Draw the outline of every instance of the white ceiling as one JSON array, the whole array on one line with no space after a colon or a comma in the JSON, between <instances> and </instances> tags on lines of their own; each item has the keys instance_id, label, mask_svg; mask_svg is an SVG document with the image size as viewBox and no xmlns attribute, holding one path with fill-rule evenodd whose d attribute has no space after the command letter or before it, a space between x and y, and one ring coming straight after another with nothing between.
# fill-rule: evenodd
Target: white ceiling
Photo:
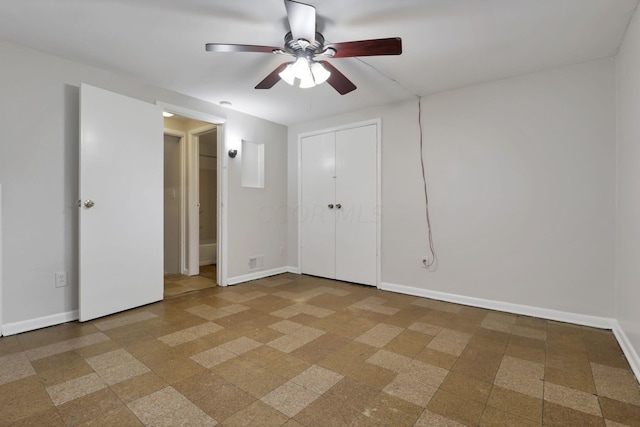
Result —
<instances>
[{"instance_id":1,"label":"white ceiling","mask_svg":"<svg viewBox=\"0 0 640 427\"><path fill-rule=\"evenodd\" d=\"M251 44L282 46L284 35L288 30L283 0L3 0L0 4L0 38L75 61L124 74L210 102L231 101L234 109L288 125L313 119L445 90L615 55L639 0L308 0L317 10L319 31L332 42L401 36L404 53L400 56L332 59L332 63L356 84L357 90L342 97L326 84L310 89L299 89L280 82L271 90L254 90L254 86L288 57L255 53L210 53L203 48L206 42Z\"/></svg>"}]
</instances>

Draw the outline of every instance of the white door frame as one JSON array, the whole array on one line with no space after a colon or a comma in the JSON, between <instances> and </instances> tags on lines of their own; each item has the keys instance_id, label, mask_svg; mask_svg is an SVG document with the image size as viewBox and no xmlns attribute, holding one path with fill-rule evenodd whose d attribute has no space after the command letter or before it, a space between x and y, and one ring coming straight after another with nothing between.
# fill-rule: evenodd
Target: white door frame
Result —
<instances>
[{"instance_id":1,"label":"white door frame","mask_svg":"<svg viewBox=\"0 0 640 427\"><path fill-rule=\"evenodd\" d=\"M199 275L199 210L200 206L199 197L199 139L200 135L207 133L218 127L215 123L197 128L188 131L188 147L187 151L188 159L187 175L188 195L188 210L187 233L188 237L187 254L187 275L192 276Z\"/></svg>"},{"instance_id":2,"label":"white door frame","mask_svg":"<svg viewBox=\"0 0 640 427\"><path fill-rule=\"evenodd\" d=\"M2 330L3 322L2 312L3 304L3 284L2 275L3 270L2 241L2 199L3 201L2 192L2 184L0 184L0 336L3 336Z\"/></svg>"},{"instance_id":3,"label":"white door frame","mask_svg":"<svg viewBox=\"0 0 640 427\"><path fill-rule=\"evenodd\" d=\"M228 204L228 158L226 154L228 150L228 143L224 126L219 125L217 132L217 207L217 260L217 284L220 286L228 286L227 263L227 256L228 240L227 236L228 222L227 208Z\"/></svg>"},{"instance_id":4,"label":"white door frame","mask_svg":"<svg viewBox=\"0 0 640 427\"><path fill-rule=\"evenodd\" d=\"M381 134L382 130L381 123L381 118L359 122L303 133L298 135L298 163L297 167L298 187L298 200L297 204L298 218L298 271L302 272L302 222L303 218L302 199L302 182L301 178L302 172L302 151L301 147L303 138L316 135L371 125L376 125L377 143L376 185L377 189L376 194L376 207L378 215L378 220L376 230L376 288L381 289L381 226L382 222L381 187L381 151L382 153Z\"/></svg>"},{"instance_id":5,"label":"white door frame","mask_svg":"<svg viewBox=\"0 0 640 427\"><path fill-rule=\"evenodd\" d=\"M217 198L218 220L218 233L217 237L218 247L217 276L217 284L220 286L227 286L228 282L227 267L227 255L228 241L227 237L228 219L227 209L228 193L228 158L222 153L226 153L229 142L226 138L225 126L227 119L221 116L212 115L212 114L175 105L159 101L156 103L162 106L164 110L185 117L210 123L217 126L218 153L217 178L218 185Z\"/></svg>"},{"instance_id":6,"label":"white door frame","mask_svg":"<svg viewBox=\"0 0 640 427\"><path fill-rule=\"evenodd\" d=\"M180 138L179 142L180 154L179 162L180 164L180 198L179 202L180 206L180 215L179 219L180 225L180 270L181 274L186 274L186 252L185 250L186 244L186 169L186 133L182 131L168 128L164 128L164 134L175 137Z\"/></svg>"}]
</instances>

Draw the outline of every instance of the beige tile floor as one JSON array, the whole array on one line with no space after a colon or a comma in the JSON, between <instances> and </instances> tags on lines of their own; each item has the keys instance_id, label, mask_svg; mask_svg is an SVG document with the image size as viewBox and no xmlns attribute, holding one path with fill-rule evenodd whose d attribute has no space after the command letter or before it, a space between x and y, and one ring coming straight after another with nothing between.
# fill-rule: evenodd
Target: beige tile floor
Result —
<instances>
[{"instance_id":1,"label":"beige tile floor","mask_svg":"<svg viewBox=\"0 0 640 427\"><path fill-rule=\"evenodd\" d=\"M216 281L216 275L217 269L216 265L205 265L200 267L200 274L197 276L186 276L177 274L165 275L164 282L164 297L167 298L173 296L217 286Z\"/></svg>"},{"instance_id":2,"label":"beige tile floor","mask_svg":"<svg viewBox=\"0 0 640 427\"><path fill-rule=\"evenodd\" d=\"M76 322L0 339L0 425L173 426L529 426L640 426L640 388L611 332L408 296L317 278L287 274L226 288L214 287L169 298L161 302L82 324Z\"/></svg>"}]
</instances>

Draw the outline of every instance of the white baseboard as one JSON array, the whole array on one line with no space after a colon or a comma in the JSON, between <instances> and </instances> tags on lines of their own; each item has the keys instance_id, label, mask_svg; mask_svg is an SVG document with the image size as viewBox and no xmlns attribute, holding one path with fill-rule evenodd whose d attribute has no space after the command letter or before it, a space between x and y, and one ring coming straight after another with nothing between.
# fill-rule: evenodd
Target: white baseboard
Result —
<instances>
[{"instance_id":1,"label":"white baseboard","mask_svg":"<svg viewBox=\"0 0 640 427\"><path fill-rule=\"evenodd\" d=\"M603 329L611 329L619 344L636 378L640 380L640 356L619 323L616 319L578 314L530 306L464 296L387 283L382 283L379 289L400 293L460 304L541 318Z\"/></svg>"},{"instance_id":2,"label":"white baseboard","mask_svg":"<svg viewBox=\"0 0 640 427\"><path fill-rule=\"evenodd\" d=\"M614 319L573 313L547 309L524 305L452 294L383 282L379 289L400 293L471 306L535 317L592 327L604 329L613 329L616 322Z\"/></svg>"},{"instance_id":3,"label":"white baseboard","mask_svg":"<svg viewBox=\"0 0 640 427\"><path fill-rule=\"evenodd\" d=\"M228 278L227 283L229 285L233 285L242 283L263 278L285 273L290 272L289 267L281 267L269 270L265 270L256 272L245 275Z\"/></svg>"},{"instance_id":4,"label":"white baseboard","mask_svg":"<svg viewBox=\"0 0 640 427\"><path fill-rule=\"evenodd\" d=\"M640 357L626 334L619 323L615 320L614 323L613 332L635 375L637 379L640 379Z\"/></svg>"},{"instance_id":5,"label":"white baseboard","mask_svg":"<svg viewBox=\"0 0 640 427\"><path fill-rule=\"evenodd\" d=\"M299 274L300 274L299 268L297 267L287 266L286 268L288 273Z\"/></svg>"},{"instance_id":6,"label":"white baseboard","mask_svg":"<svg viewBox=\"0 0 640 427\"><path fill-rule=\"evenodd\" d=\"M5 336L13 335L60 324L72 321L78 320L78 310L58 314L17 322L4 324L2 328L2 334Z\"/></svg>"}]
</instances>

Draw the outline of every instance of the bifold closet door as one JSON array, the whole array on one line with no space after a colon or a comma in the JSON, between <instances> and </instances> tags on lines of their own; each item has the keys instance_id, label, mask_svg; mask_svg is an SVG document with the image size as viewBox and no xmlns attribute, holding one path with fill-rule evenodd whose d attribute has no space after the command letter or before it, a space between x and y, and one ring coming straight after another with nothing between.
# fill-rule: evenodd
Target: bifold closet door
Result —
<instances>
[{"instance_id":1,"label":"bifold closet door","mask_svg":"<svg viewBox=\"0 0 640 427\"><path fill-rule=\"evenodd\" d=\"M301 238L302 273L331 278L336 278L335 225L336 218L334 205L335 189L335 134L332 132L303 138L301 144L301 182L302 186L301 201Z\"/></svg>"},{"instance_id":2,"label":"bifold closet door","mask_svg":"<svg viewBox=\"0 0 640 427\"><path fill-rule=\"evenodd\" d=\"M335 203L341 207L336 210L335 241L336 255L336 279L375 286L377 274L376 264L378 207L377 202L377 125L372 125L337 131L335 135L336 189Z\"/></svg>"},{"instance_id":3,"label":"bifold closet door","mask_svg":"<svg viewBox=\"0 0 640 427\"><path fill-rule=\"evenodd\" d=\"M301 273L375 286L377 282L377 224L379 213L377 203L377 125L359 127L305 137L301 141Z\"/></svg>"}]
</instances>

